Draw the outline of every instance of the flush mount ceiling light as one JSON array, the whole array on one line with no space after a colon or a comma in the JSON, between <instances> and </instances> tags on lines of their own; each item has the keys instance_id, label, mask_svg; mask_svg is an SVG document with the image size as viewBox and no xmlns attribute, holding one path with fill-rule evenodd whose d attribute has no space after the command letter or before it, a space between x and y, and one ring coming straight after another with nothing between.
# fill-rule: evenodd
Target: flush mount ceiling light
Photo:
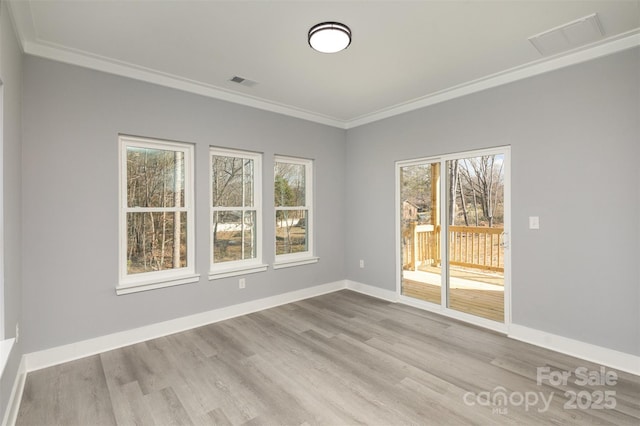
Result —
<instances>
[{"instance_id":1,"label":"flush mount ceiling light","mask_svg":"<svg viewBox=\"0 0 640 426\"><path fill-rule=\"evenodd\" d=\"M309 30L308 37L309 45L315 50L322 53L335 53L347 48L351 42L351 30L346 25L335 22L324 22L314 26Z\"/></svg>"}]
</instances>

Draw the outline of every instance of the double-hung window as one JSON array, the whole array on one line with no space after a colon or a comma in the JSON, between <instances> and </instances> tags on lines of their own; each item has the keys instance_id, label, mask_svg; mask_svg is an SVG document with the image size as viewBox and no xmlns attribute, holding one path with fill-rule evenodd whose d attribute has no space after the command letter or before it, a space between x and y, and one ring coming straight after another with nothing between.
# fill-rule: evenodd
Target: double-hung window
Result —
<instances>
[{"instance_id":1,"label":"double-hung window","mask_svg":"<svg viewBox=\"0 0 640 426\"><path fill-rule=\"evenodd\" d=\"M116 293L123 294L198 281L194 263L194 230L193 145L189 144L126 136L120 136L120 280Z\"/></svg>"},{"instance_id":2,"label":"double-hung window","mask_svg":"<svg viewBox=\"0 0 640 426\"><path fill-rule=\"evenodd\" d=\"M275 250L276 254L274 268L278 268L318 262L318 258L314 257L313 244L313 160L277 156L275 160L274 175L275 233Z\"/></svg>"},{"instance_id":3,"label":"double-hung window","mask_svg":"<svg viewBox=\"0 0 640 426\"><path fill-rule=\"evenodd\" d=\"M262 229L261 184L261 154L250 152L211 147L210 152L210 164L211 176L210 187L211 261L209 278L213 279L263 271L267 269L267 265L262 263L261 236Z\"/></svg>"}]
</instances>

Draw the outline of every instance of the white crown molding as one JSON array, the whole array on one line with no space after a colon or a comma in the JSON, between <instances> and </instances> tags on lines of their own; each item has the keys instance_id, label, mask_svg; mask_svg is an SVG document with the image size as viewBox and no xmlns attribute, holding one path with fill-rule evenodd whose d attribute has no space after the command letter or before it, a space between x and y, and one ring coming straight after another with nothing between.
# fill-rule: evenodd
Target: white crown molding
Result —
<instances>
[{"instance_id":1,"label":"white crown molding","mask_svg":"<svg viewBox=\"0 0 640 426\"><path fill-rule=\"evenodd\" d=\"M449 88L403 103L392 106L351 120L347 122L346 128L350 129L429 106L481 91L570 66L640 46L640 27L628 32L593 44L589 46L545 58L488 76Z\"/></svg>"},{"instance_id":2,"label":"white crown molding","mask_svg":"<svg viewBox=\"0 0 640 426\"><path fill-rule=\"evenodd\" d=\"M346 122L338 119L287 105L274 102L229 90L212 85L129 63L46 42L38 37L29 0L9 0L7 3L17 36L23 52L27 54L104 72L204 96L306 120L342 129L346 129Z\"/></svg>"},{"instance_id":3,"label":"white crown molding","mask_svg":"<svg viewBox=\"0 0 640 426\"><path fill-rule=\"evenodd\" d=\"M22 45L25 53L31 55L66 63L146 82L237 104L268 111L343 129L346 129L346 122L306 110L227 90L208 84L147 68L116 60L66 48L48 43L23 40Z\"/></svg>"},{"instance_id":4,"label":"white crown molding","mask_svg":"<svg viewBox=\"0 0 640 426\"><path fill-rule=\"evenodd\" d=\"M24 52L24 41L36 39L37 37L35 30L35 24L33 21L33 15L31 9L30 1L23 1L9 0L5 2L9 12L9 17L11 21L19 43Z\"/></svg>"},{"instance_id":5,"label":"white crown molding","mask_svg":"<svg viewBox=\"0 0 640 426\"><path fill-rule=\"evenodd\" d=\"M601 57L632 48L640 46L640 28L602 40L593 44L539 60L475 80L464 83L348 120L343 120L310 111L225 89L216 86L101 56L71 49L43 41L38 38L29 1L8 0L8 5L20 43L24 52L28 54L151 83L221 100L293 117L342 129L350 129L460 97Z\"/></svg>"}]
</instances>

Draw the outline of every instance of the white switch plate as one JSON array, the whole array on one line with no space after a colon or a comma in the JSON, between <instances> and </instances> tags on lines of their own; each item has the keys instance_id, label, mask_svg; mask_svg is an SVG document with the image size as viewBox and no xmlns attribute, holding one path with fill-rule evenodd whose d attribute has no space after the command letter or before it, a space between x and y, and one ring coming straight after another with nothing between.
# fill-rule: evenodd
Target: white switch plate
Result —
<instances>
[{"instance_id":1,"label":"white switch plate","mask_svg":"<svg viewBox=\"0 0 640 426\"><path fill-rule=\"evenodd\" d=\"M239 289L244 289L246 285L246 279L244 278L240 278L239 281Z\"/></svg>"},{"instance_id":2,"label":"white switch plate","mask_svg":"<svg viewBox=\"0 0 640 426\"><path fill-rule=\"evenodd\" d=\"M360 268L364 268L364 260L361 259L359 262L359 266Z\"/></svg>"},{"instance_id":3,"label":"white switch plate","mask_svg":"<svg viewBox=\"0 0 640 426\"><path fill-rule=\"evenodd\" d=\"M540 229L539 218L538 216L530 216L529 219L529 229Z\"/></svg>"}]
</instances>

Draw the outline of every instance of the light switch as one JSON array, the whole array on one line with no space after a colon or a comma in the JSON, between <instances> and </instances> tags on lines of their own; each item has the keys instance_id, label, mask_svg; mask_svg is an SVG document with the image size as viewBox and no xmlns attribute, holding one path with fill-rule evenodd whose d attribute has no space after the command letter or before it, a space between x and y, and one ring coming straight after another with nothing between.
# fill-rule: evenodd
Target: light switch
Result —
<instances>
[{"instance_id":1,"label":"light switch","mask_svg":"<svg viewBox=\"0 0 640 426\"><path fill-rule=\"evenodd\" d=\"M539 217L537 216L530 216L529 219L529 229L540 229L539 221Z\"/></svg>"}]
</instances>

